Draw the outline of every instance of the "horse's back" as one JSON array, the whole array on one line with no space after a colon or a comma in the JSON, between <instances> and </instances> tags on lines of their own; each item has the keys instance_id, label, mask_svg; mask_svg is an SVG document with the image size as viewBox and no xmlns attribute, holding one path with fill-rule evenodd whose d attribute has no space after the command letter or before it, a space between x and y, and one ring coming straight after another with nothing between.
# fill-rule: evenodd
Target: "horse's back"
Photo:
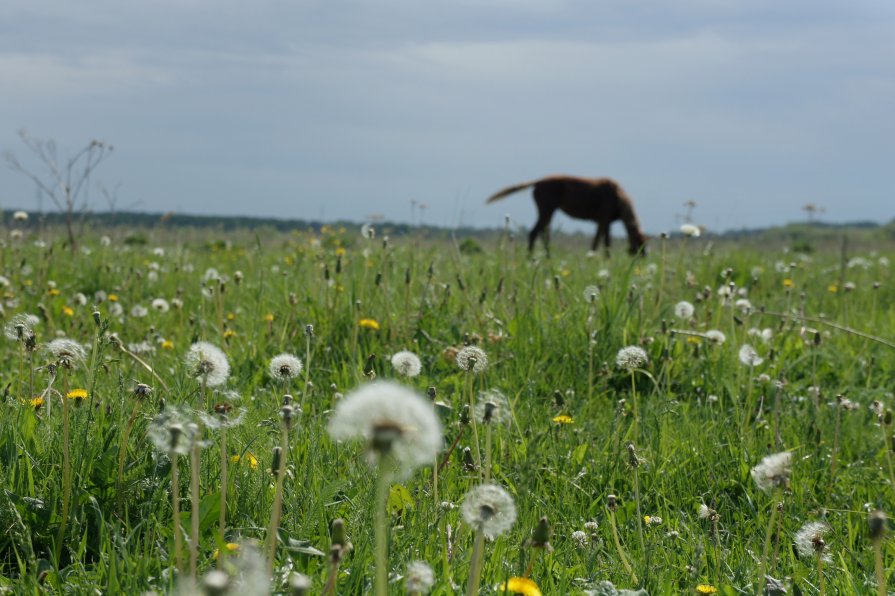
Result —
<instances>
[{"instance_id":1,"label":"horse's back","mask_svg":"<svg viewBox=\"0 0 895 596\"><path fill-rule=\"evenodd\" d=\"M620 218L620 203L628 199L617 182L610 178L584 178L560 175L542 178L535 186L535 199L538 204L547 203L554 209L558 208L574 218L598 221L610 221Z\"/></svg>"}]
</instances>

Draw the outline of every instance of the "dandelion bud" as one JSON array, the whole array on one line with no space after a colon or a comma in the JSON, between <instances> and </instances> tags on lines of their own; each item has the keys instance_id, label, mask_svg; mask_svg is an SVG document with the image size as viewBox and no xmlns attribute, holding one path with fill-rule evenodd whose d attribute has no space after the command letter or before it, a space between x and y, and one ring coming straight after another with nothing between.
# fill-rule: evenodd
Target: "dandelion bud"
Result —
<instances>
[{"instance_id":1,"label":"dandelion bud","mask_svg":"<svg viewBox=\"0 0 895 596\"><path fill-rule=\"evenodd\" d=\"M469 405L465 404L461 410L459 420L460 424L464 426L468 425L470 422L470 416Z\"/></svg>"},{"instance_id":2,"label":"dandelion bud","mask_svg":"<svg viewBox=\"0 0 895 596\"><path fill-rule=\"evenodd\" d=\"M405 285L410 285L411 281L411 272L409 268L408 268L406 269L405 270Z\"/></svg>"},{"instance_id":3,"label":"dandelion bud","mask_svg":"<svg viewBox=\"0 0 895 596\"><path fill-rule=\"evenodd\" d=\"M609 494L607 497L607 506L610 510L614 511L618 507L617 496L613 494Z\"/></svg>"},{"instance_id":4,"label":"dandelion bud","mask_svg":"<svg viewBox=\"0 0 895 596\"><path fill-rule=\"evenodd\" d=\"M273 454L271 468L271 472L274 476L278 475L281 463L282 451L282 447L276 446L273 450Z\"/></svg>"},{"instance_id":5,"label":"dandelion bud","mask_svg":"<svg viewBox=\"0 0 895 596\"><path fill-rule=\"evenodd\" d=\"M382 272L377 272L374 282L375 287L379 287L381 283L382 279Z\"/></svg>"},{"instance_id":6,"label":"dandelion bud","mask_svg":"<svg viewBox=\"0 0 895 596\"><path fill-rule=\"evenodd\" d=\"M341 518L337 518L332 521L330 526L331 542L333 545L337 545L343 547L347 546L349 544L344 520Z\"/></svg>"},{"instance_id":7,"label":"dandelion bud","mask_svg":"<svg viewBox=\"0 0 895 596\"><path fill-rule=\"evenodd\" d=\"M169 450L175 451L177 447L181 437L184 433L184 429L182 425L178 424L172 424L168 427L169 437Z\"/></svg>"},{"instance_id":8,"label":"dandelion bud","mask_svg":"<svg viewBox=\"0 0 895 596\"><path fill-rule=\"evenodd\" d=\"M472 456L472 450L468 447L464 447L463 452L463 465L465 470L470 471L476 471L476 466Z\"/></svg>"},{"instance_id":9,"label":"dandelion bud","mask_svg":"<svg viewBox=\"0 0 895 596\"><path fill-rule=\"evenodd\" d=\"M288 585L289 587L289 594L292 596L304 596L309 593L312 585L311 579L306 575L296 572L292 572L289 577Z\"/></svg>"},{"instance_id":10,"label":"dandelion bud","mask_svg":"<svg viewBox=\"0 0 895 596\"><path fill-rule=\"evenodd\" d=\"M234 280L237 286L239 286L243 280L244 276L242 272L238 270L234 273Z\"/></svg>"},{"instance_id":11,"label":"dandelion bud","mask_svg":"<svg viewBox=\"0 0 895 596\"><path fill-rule=\"evenodd\" d=\"M530 540L530 546L533 548L542 548L550 551L552 548L549 543L551 531L547 516L542 516L532 532L532 536Z\"/></svg>"},{"instance_id":12,"label":"dandelion bud","mask_svg":"<svg viewBox=\"0 0 895 596\"><path fill-rule=\"evenodd\" d=\"M872 288L875 290L878 290L881 286L880 282L877 281L872 284Z\"/></svg>"},{"instance_id":13,"label":"dandelion bud","mask_svg":"<svg viewBox=\"0 0 895 596\"><path fill-rule=\"evenodd\" d=\"M370 380L375 379L376 374L374 369L374 365L376 356L374 353L368 356L364 366L363 371L364 376Z\"/></svg>"},{"instance_id":14,"label":"dandelion bud","mask_svg":"<svg viewBox=\"0 0 895 596\"><path fill-rule=\"evenodd\" d=\"M426 392L427 396L430 400L434 402L436 399L437 394L437 390L435 386L432 386L428 387Z\"/></svg>"},{"instance_id":15,"label":"dandelion bud","mask_svg":"<svg viewBox=\"0 0 895 596\"><path fill-rule=\"evenodd\" d=\"M870 533L870 538L875 541L879 541L884 537L887 527L887 515L881 510L876 510L871 513L868 521Z\"/></svg>"},{"instance_id":16,"label":"dandelion bud","mask_svg":"<svg viewBox=\"0 0 895 596\"><path fill-rule=\"evenodd\" d=\"M295 306L298 302L298 298L296 293L292 292L290 292L288 297L288 301L290 305Z\"/></svg>"},{"instance_id":17,"label":"dandelion bud","mask_svg":"<svg viewBox=\"0 0 895 596\"><path fill-rule=\"evenodd\" d=\"M150 395L152 391L151 387L145 384L139 383L135 388L133 392L136 397L140 399L144 398Z\"/></svg>"},{"instance_id":18,"label":"dandelion bud","mask_svg":"<svg viewBox=\"0 0 895 596\"><path fill-rule=\"evenodd\" d=\"M883 421L884 425L888 426L892 424L892 422L893 416L892 411L887 409L884 414L883 417Z\"/></svg>"},{"instance_id":19,"label":"dandelion bud","mask_svg":"<svg viewBox=\"0 0 895 596\"><path fill-rule=\"evenodd\" d=\"M641 462L637 455L635 447L633 443L629 442L626 446L628 451L628 463L631 467L635 468L639 467Z\"/></svg>"},{"instance_id":20,"label":"dandelion bud","mask_svg":"<svg viewBox=\"0 0 895 596\"><path fill-rule=\"evenodd\" d=\"M553 285L555 290L559 290L560 288L560 279L558 275L554 275L553 280Z\"/></svg>"},{"instance_id":21,"label":"dandelion bud","mask_svg":"<svg viewBox=\"0 0 895 596\"><path fill-rule=\"evenodd\" d=\"M330 279L330 273L328 265L324 265L324 277L325 281L329 281Z\"/></svg>"},{"instance_id":22,"label":"dandelion bud","mask_svg":"<svg viewBox=\"0 0 895 596\"><path fill-rule=\"evenodd\" d=\"M309 338L314 338L314 328L312 324L307 324L305 327L305 335Z\"/></svg>"},{"instance_id":23,"label":"dandelion bud","mask_svg":"<svg viewBox=\"0 0 895 596\"><path fill-rule=\"evenodd\" d=\"M342 259L341 255L337 255L335 270L335 271L337 275L341 274L342 268Z\"/></svg>"}]
</instances>

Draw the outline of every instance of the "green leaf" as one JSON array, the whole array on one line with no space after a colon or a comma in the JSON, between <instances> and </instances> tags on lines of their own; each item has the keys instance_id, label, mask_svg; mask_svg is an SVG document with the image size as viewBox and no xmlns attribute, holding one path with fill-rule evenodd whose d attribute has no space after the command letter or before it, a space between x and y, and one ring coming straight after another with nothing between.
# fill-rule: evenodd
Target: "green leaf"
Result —
<instances>
[{"instance_id":1,"label":"green leaf","mask_svg":"<svg viewBox=\"0 0 895 596\"><path fill-rule=\"evenodd\" d=\"M395 484L390 487L387 502L387 509L389 514L401 516L405 511L414 507L414 502L409 491L403 485Z\"/></svg>"}]
</instances>

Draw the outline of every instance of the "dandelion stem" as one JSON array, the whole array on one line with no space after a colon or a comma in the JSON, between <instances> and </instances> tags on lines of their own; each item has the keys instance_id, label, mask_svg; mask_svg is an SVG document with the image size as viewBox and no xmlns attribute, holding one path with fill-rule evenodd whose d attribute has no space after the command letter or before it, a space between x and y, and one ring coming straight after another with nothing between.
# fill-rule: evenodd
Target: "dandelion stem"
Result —
<instances>
[{"instance_id":1,"label":"dandelion stem","mask_svg":"<svg viewBox=\"0 0 895 596\"><path fill-rule=\"evenodd\" d=\"M825 596L825 581L823 571L823 556L820 552L817 556L818 587L819 596Z\"/></svg>"},{"instance_id":2,"label":"dandelion stem","mask_svg":"<svg viewBox=\"0 0 895 596\"><path fill-rule=\"evenodd\" d=\"M270 526L268 530L268 575L272 575L278 539L277 534L280 522L283 486L286 466L285 463L288 445L288 431L284 425L282 431L279 465L276 471L276 484L274 501L271 513L271 517Z\"/></svg>"},{"instance_id":3,"label":"dandelion stem","mask_svg":"<svg viewBox=\"0 0 895 596\"><path fill-rule=\"evenodd\" d=\"M118 473L117 480L118 504L119 511L123 511L123 473L126 459L129 437L138 414L141 402L138 399L135 403L123 433L119 441Z\"/></svg>"},{"instance_id":4,"label":"dandelion stem","mask_svg":"<svg viewBox=\"0 0 895 596\"><path fill-rule=\"evenodd\" d=\"M69 405L67 395L67 379L63 376L65 389L62 396L63 408L63 501L60 525L58 530L55 548L55 555L57 568L61 568L61 557L68 519L71 497L72 484L71 473L70 442L70 420Z\"/></svg>"},{"instance_id":5,"label":"dandelion stem","mask_svg":"<svg viewBox=\"0 0 895 596\"><path fill-rule=\"evenodd\" d=\"M182 569L182 537L180 525L179 477L178 466L178 455L174 450L170 450L168 455L171 462L171 470L172 476L171 487L171 491L173 526L173 530L175 542L175 568L178 570Z\"/></svg>"},{"instance_id":6,"label":"dandelion stem","mask_svg":"<svg viewBox=\"0 0 895 596\"><path fill-rule=\"evenodd\" d=\"M492 456L491 458L492 429L492 424L490 423L486 425L485 448L485 454L484 477L485 482L489 481L491 476Z\"/></svg>"},{"instance_id":7,"label":"dandelion stem","mask_svg":"<svg viewBox=\"0 0 895 596\"><path fill-rule=\"evenodd\" d=\"M201 426L196 439L193 443L190 456L191 476L191 529L190 552L190 576L194 579L196 578L198 557L199 530L200 514L199 508L200 502L200 444Z\"/></svg>"},{"instance_id":8,"label":"dandelion stem","mask_svg":"<svg viewBox=\"0 0 895 596\"><path fill-rule=\"evenodd\" d=\"M645 556L648 556L648 552L645 545L643 530L644 519L642 513L640 501L639 480L639 467L635 466L633 470L634 474L634 492L637 515L637 525L639 538L641 549ZM647 559L644 569L645 578L648 578L649 570L649 563Z\"/></svg>"},{"instance_id":9,"label":"dandelion stem","mask_svg":"<svg viewBox=\"0 0 895 596\"><path fill-rule=\"evenodd\" d=\"M770 546L777 509L778 496L779 490L776 490L771 501L770 516L766 530L765 540L762 558L760 563L758 583L758 588L756 592L757 596L763 596L765 584L765 577L768 557L770 550Z\"/></svg>"},{"instance_id":10,"label":"dandelion stem","mask_svg":"<svg viewBox=\"0 0 895 596\"><path fill-rule=\"evenodd\" d=\"M482 467L480 447L476 417L474 414L474 401L473 378L473 374L471 370L467 372L468 403L474 442L474 460L481 475L483 472Z\"/></svg>"},{"instance_id":11,"label":"dandelion stem","mask_svg":"<svg viewBox=\"0 0 895 596\"><path fill-rule=\"evenodd\" d=\"M220 451L221 473L221 492L219 522L219 543L223 546L226 542L225 538L226 520L227 499L228 481L228 467L226 426L221 426L221 447ZM222 570L225 557L226 548L220 548L217 566Z\"/></svg>"},{"instance_id":12,"label":"dandelion stem","mask_svg":"<svg viewBox=\"0 0 895 596\"><path fill-rule=\"evenodd\" d=\"M470 566L470 574L467 587L466 596L472 596L478 594L480 585L485 534L480 530L476 532Z\"/></svg>"},{"instance_id":13,"label":"dandelion stem","mask_svg":"<svg viewBox=\"0 0 895 596\"><path fill-rule=\"evenodd\" d=\"M886 578L882 550L882 543L883 541L881 537L873 538L875 572L878 596L886 596L887 592L886 583Z\"/></svg>"},{"instance_id":14,"label":"dandelion stem","mask_svg":"<svg viewBox=\"0 0 895 596\"><path fill-rule=\"evenodd\" d=\"M389 487L389 478L385 456L380 461L377 478L374 529L375 547L375 596L388 596L388 546L387 513L386 509Z\"/></svg>"}]
</instances>

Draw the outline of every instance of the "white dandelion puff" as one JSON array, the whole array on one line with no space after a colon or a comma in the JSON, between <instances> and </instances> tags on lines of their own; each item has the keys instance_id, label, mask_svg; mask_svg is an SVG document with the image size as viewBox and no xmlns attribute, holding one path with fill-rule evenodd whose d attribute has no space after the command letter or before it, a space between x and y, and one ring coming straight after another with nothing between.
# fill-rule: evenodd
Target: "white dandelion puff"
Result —
<instances>
[{"instance_id":1,"label":"white dandelion puff","mask_svg":"<svg viewBox=\"0 0 895 596\"><path fill-rule=\"evenodd\" d=\"M511 419L511 414L508 400L504 394L496 389L490 389L479 393L475 405L474 410L476 421L483 424L493 424L504 425L509 423Z\"/></svg>"},{"instance_id":2,"label":"white dandelion puff","mask_svg":"<svg viewBox=\"0 0 895 596\"><path fill-rule=\"evenodd\" d=\"M83 362L86 358L86 349L80 344L73 340L65 338L58 338L48 343L44 348L45 352L49 354L52 360L65 367L71 368Z\"/></svg>"},{"instance_id":3,"label":"white dandelion puff","mask_svg":"<svg viewBox=\"0 0 895 596\"><path fill-rule=\"evenodd\" d=\"M33 332L34 327L40 323L40 318L32 314L21 313L13 316L4 326L4 335L9 339L15 341L30 336Z\"/></svg>"},{"instance_id":4,"label":"white dandelion puff","mask_svg":"<svg viewBox=\"0 0 895 596\"><path fill-rule=\"evenodd\" d=\"M738 356L741 363L747 366L754 367L761 364L765 361L752 346L748 344L743 344L739 350Z\"/></svg>"},{"instance_id":5,"label":"white dandelion puff","mask_svg":"<svg viewBox=\"0 0 895 596\"><path fill-rule=\"evenodd\" d=\"M642 367L648 363L648 357L644 349L638 346L628 346L619 350L616 357L616 365L620 368L629 371L629 372Z\"/></svg>"},{"instance_id":6,"label":"white dandelion puff","mask_svg":"<svg viewBox=\"0 0 895 596\"><path fill-rule=\"evenodd\" d=\"M590 303L594 303L599 299L600 295L600 290L598 286L594 285L589 285L584 289L583 294L586 302Z\"/></svg>"},{"instance_id":7,"label":"white dandelion puff","mask_svg":"<svg viewBox=\"0 0 895 596\"><path fill-rule=\"evenodd\" d=\"M391 363L398 373L404 376L411 377L415 377L419 375L421 371L421 362L419 358L414 352L406 351L400 351L394 354L391 359Z\"/></svg>"},{"instance_id":8,"label":"white dandelion puff","mask_svg":"<svg viewBox=\"0 0 895 596\"><path fill-rule=\"evenodd\" d=\"M719 330L708 330L705 334L706 339L713 345L722 345L726 340L726 335Z\"/></svg>"},{"instance_id":9,"label":"white dandelion puff","mask_svg":"<svg viewBox=\"0 0 895 596\"><path fill-rule=\"evenodd\" d=\"M481 531L487 538L492 540L498 536L507 532L513 525L516 519L516 508L512 496L499 486L492 484L483 484L475 487L465 495L461 508L461 514L466 524L477 531Z\"/></svg>"},{"instance_id":10,"label":"white dandelion puff","mask_svg":"<svg viewBox=\"0 0 895 596\"><path fill-rule=\"evenodd\" d=\"M170 311L170 305L167 300L161 298L157 298L152 301L151 305L153 309L159 312L164 313Z\"/></svg>"},{"instance_id":11,"label":"white dandelion puff","mask_svg":"<svg viewBox=\"0 0 895 596\"><path fill-rule=\"evenodd\" d=\"M148 312L147 308L141 305L134 305L131 310L131 316L138 318L142 318L147 316Z\"/></svg>"},{"instance_id":12,"label":"white dandelion puff","mask_svg":"<svg viewBox=\"0 0 895 596\"><path fill-rule=\"evenodd\" d=\"M804 524L796 533L794 539L797 551L801 557L809 558L819 556L823 561L828 563L832 561L829 550L824 536L832 529L829 525L823 522L814 521Z\"/></svg>"},{"instance_id":13,"label":"white dandelion puff","mask_svg":"<svg viewBox=\"0 0 895 596\"><path fill-rule=\"evenodd\" d=\"M293 378L299 375L303 368L303 363L299 358L291 354L283 353L272 358L269 365L269 374L275 379L283 381Z\"/></svg>"},{"instance_id":14,"label":"white dandelion puff","mask_svg":"<svg viewBox=\"0 0 895 596\"><path fill-rule=\"evenodd\" d=\"M488 360L486 353L481 349L475 346L466 346L457 353L456 362L460 369L469 372L477 374L484 372L487 368Z\"/></svg>"},{"instance_id":15,"label":"white dandelion puff","mask_svg":"<svg viewBox=\"0 0 895 596\"><path fill-rule=\"evenodd\" d=\"M788 485L791 469L792 456L791 452L784 451L764 457L761 462L751 469L751 475L757 487L762 491L767 493L778 487L784 487Z\"/></svg>"},{"instance_id":16,"label":"white dandelion puff","mask_svg":"<svg viewBox=\"0 0 895 596\"><path fill-rule=\"evenodd\" d=\"M685 223L680 226L680 231L684 236L691 237L698 237L701 235L701 231L699 227L693 224Z\"/></svg>"},{"instance_id":17,"label":"white dandelion puff","mask_svg":"<svg viewBox=\"0 0 895 596\"><path fill-rule=\"evenodd\" d=\"M414 594L427 594L431 589L435 582L435 576L431 567L425 561L414 561L407 564L405 576L405 589L407 593Z\"/></svg>"},{"instance_id":18,"label":"white dandelion puff","mask_svg":"<svg viewBox=\"0 0 895 596\"><path fill-rule=\"evenodd\" d=\"M695 311L693 304L687 301L681 301L676 304L674 310L675 316L681 319L687 320L691 318Z\"/></svg>"},{"instance_id":19,"label":"white dandelion puff","mask_svg":"<svg viewBox=\"0 0 895 596\"><path fill-rule=\"evenodd\" d=\"M394 466L391 472L398 476L406 476L415 468L432 463L442 445L442 432L441 425L431 403L411 389L392 381L376 381L361 386L348 394L338 402L328 426L329 435L337 441L359 439L367 441L368 458L371 464L378 464L385 458Z\"/></svg>"},{"instance_id":20,"label":"white dandelion puff","mask_svg":"<svg viewBox=\"0 0 895 596\"><path fill-rule=\"evenodd\" d=\"M230 366L226 355L216 346L207 342L200 341L193 344L186 355L185 359L187 367L191 375L197 378L201 377L207 386L214 387L225 383L230 373Z\"/></svg>"}]
</instances>

